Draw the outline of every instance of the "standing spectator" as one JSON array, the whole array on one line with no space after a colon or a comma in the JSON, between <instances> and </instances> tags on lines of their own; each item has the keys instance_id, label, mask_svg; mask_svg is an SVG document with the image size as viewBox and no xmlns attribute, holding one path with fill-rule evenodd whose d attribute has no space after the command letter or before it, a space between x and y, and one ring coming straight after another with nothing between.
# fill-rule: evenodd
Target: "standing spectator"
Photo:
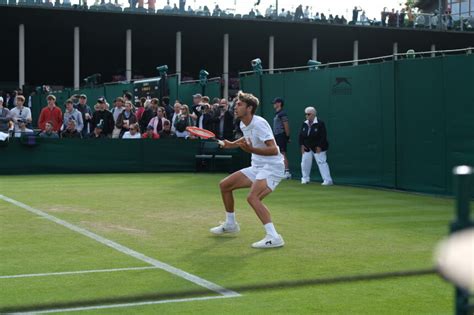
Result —
<instances>
[{"instance_id":1,"label":"standing spectator","mask_svg":"<svg viewBox=\"0 0 474 315\"><path fill-rule=\"evenodd\" d=\"M156 0L148 0L147 5L148 3L148 11L153 12L155 11L155 8Z\"/></svg>"},{"instance_id":2,"label":"standing spectator","mask_svg":"<svg viewBox=\"0 0 474 315\"><path fill-rule=\"evenodd\" d=\"M42 132L41 132L39 136L42 138L51 138L55 139L59 138L59 137L58 133L53 130L53 126L52 122L49 121L45 123L45 130Z\"/></svg>"},{"instance_id":3,"label":"standing spectator","mask_svg":"<svg viewBox=\"0 0 474 315\"><path fill-rule=\"evenodd\" d=\"M117 138L121 138L131 127L133 125L137 123L137 119L135 115L132 111L132 106L131 102L127 101L125 104L125 107L123 111L119 115L116 122L115 127L119 129L120 130L119 137Z\"/></svg>"},{"instance_id":4,"label":"standing spectator","mask_svg":"<svg viewBox=\"0 0 474 315\"><path fill-rule=\"evenodd\" d=\"M290 180L291 176L288 163L287 152L287 145L289 141L290 137L290 129L288 115L284 109L284 99L278 97L273 100L273 105L275 110L275 114L273 124L273 131L275 138L276 143L280 150L280 151L284 158L285 173L285 177Z\"/></svg>"},{"instance_id":5,"label":"standing spectator","mask_svg":"<svg viewBox=\"0 0 474 315\"><path fill-rule=\"evenodd\" d=\"M117 97L114 102L114 107L111 112L113 116L114 122L114 129L112 133L112 138L116 139L123 135L122 128L117 126L117 121L119 116L124 110L124 98L120 97Z\"/></svg>"},{"instance_id":6,"label":"standing spectator","mask_svg":"<svg viewBox=\"0 0 474 315\"><path fill-rule=\"evenodd\" d=\"M152 127L154 132L158 134L163 128L163 124L166 119L164 116L164 109L163 107L159 107L157 110L157 116L153 117L150 121L147 127L147 128L151 126Z\"/></svg>"},{"instance_id":7,"label":"standing spectator","mask_svg":"<svg viewBox=\"0 0 474 315\"><path fill-rule=\"evenodd\" d=\"M176 101L174 105L174 111L172 115L169 119L171 123L171 130L172 132L176 132L175 123L181 111L182 106L179 101Z\"/></svg>"},{"instance_id":8,"label":"standing spectator","mask_svg":"<svg viewBox=\"0 0 474 315\"><path fill-rule=\"evenodd\" d=\"M306 6L305 10L304 11L304 18L305 20L309 20L311 15L310 9L309 6Z\"/></svg>"},{"instance_id":9,"label":"standing spectator","mask_svg":"<svg viewBox=\"0 0 474 315\"><path fill-rule=\"evenodd\" d=\"M389 13L388 14L388 26L391 27L396 27L397 23L397 12L396 14L395 9L391 9L393 10Z\"/></svg>"},{"instance_id":10,"label":"standing spectator","mask_svg":"<svg viewBox=\"0 0 474 315\"><path fill-rule=\"evenodd\" d=\"M17 92L15 89L11 94L7 94L7 98L6 102L7 106L9 109L13 109L16 105L16 100Z\"/></svg>"},{"instance_id":11,"label":"standing spectator","mask_svg":"<svg viewBox=\"0 0 474 315\"><path fill-rule=\"evenodd\" d=\"M326 186L334 184L331 177L329 167L326 161L328 157L326 153L329 147L329 144L327 140L327 131L324 122L316 117L316 109L313 107L307 107L305 110L306 119L302 125L299 137L299 143L301 147L302 159L301 165L302 175L301 184L307 184L310 180L310 175L313 156L316 161L323 180L322 185Z\"/></svg>"},{"instance_id":12,"label":"standing spectator","mask_svg":"<svg viewBox=\"0 0 474 315\"><path fill-rule=\"evenodd\" d=\"M159 133L160 139L169 138L174 138L176 137L174 132L171 131L171 124L169 120L165 120L163 126L163 130Z\"/></svg>"},{"instance_id":13,"label":"standing spectator","mask_svg":"<svg viewBox=\"0 0 474 315\"><path fill-rule=\"evenodd\" d=\"M387 11L387 7L384 7L382 12L381 13L381 20L382 26L386 26L386 20L389 13Z\"/></svg>"},{"instance_id":14,"label":"standing spectator","mask_svg":"<svg viewBox=\"0 0 474 315\"><path fill-rule=\"evenodd\" d=\"M104 97L100 97L97 101L96 105L97 109L93 114L92 120L91 122L92 128L95 128L97 124L102 121L102 132L106 137L110 137L112 133L114 126L114 122L112 114L107 110L107 106L106 101Z\"/></svg>"},{"instance_id":15,"label":"standing spectator","mask_svg":"<svg viewBox=\"0 0 474 315\"><path fill-rule=\"evenodd\" d=\"M193 104L190 110L190 114L195 115L197 115L193 118L196 119L198 113L196 109L201 104L202 100L202 95L198 93L198 94L193 95Z\"/></svg>"},{"instance_id":16,"label":"standing spectator","mask_svg":"<svg viewBox=\"0 0 474 315\"><path fill-rule=\"evenodd\" d=\"M352 23L355 24L357 23L359 12L363 10L359 7L358 9L357 6L355 6L352 12Z\"/></svg>"},{"instance_id":17,"label":"standing spectator","mask_svg":"<svg viewBox=\"0 0 474 315\"><path fill-rule=\"evenodd\" d=\"M15 130L16 132L19 128L18 120L21 119L28 125L30 125L32 121L31 110L27 107L24 106L25 98L21 95L20 95L16 97L18 99L15 101L16 105L15 108L11 109L10 114L11 117L15 125Z\"/></svg>"},{"instance_id":18,"label":"standing spectator","mask_svg":"<svg viewBox=\"0 0 474 315\"><path fill-rule=\"evenodd\" d=\"M302 5L300 4L296 9L295 11L294 20L299 20L303 18L304 16Z\"/></svg>"},{"instance_id":19,"label":"standing spectator","mask_svg":"<svg viewBox=\"0 0 474 315\"><path fill-rule=\"evenodd\" d=\"M172 9L171 5L170 7L170 2L171 1L167 0L167 3L163 8L164 11L171 11Z\"/></svg>"},{"instance_id":20,"label":"standing spectator","mask_svg":"<svg viewBox=\"0 0 474 315\"><path fill-rule=\"evenodd\" d=\"M10 112L7 107L6 109L3 105L3 97L0 96L0 132L3 132L8 133L9 129L9 125L12 120L11 115L10 117Z\"/></svg>"},{"instance_id":21,"label":"standing spectator","mask_svg":"<svg viewBox=\"0 0 474 315\"><path fill-rule=\"evenodd\" d=\"M76 138L80 139L82 137L81 136L80 132L77 130L76 121L72 118L68 120L66 129L61 133L61 138L70 138L68 139Z\"/></svg>"},{"instance_id":22,"label":"standing spectator","mask_svg":"<svg viewBox=\"0 0 474 315\"><path fill-rule=\"evenodd\" d=\"M58 133L62 125L62 112L60 108L56 106L55 101L56 103L56 97L53 95L47 95L47 106L42 109L38 121L38 125L41 130L45 130L45 123L50 120L53 124L53 130Z\"/></svg>"},{"instance_id":23,"label":"standing spectator","mask_svg":"<svg viewBox=\"0 0 474 315\"><path fill-rule=\"evenodd\" d=\"M67 100L65 104L66 109L64 113L63 120L63 130L67 128L69 120L74 120L76 129L79 133L81 133L84 126L82 118L82 114L76 109L74 108L72 100Z\"/></svg>"},{"instance_id":24,"label":"standing spectator","mask_svg":"<svg viewBox=\"0 0 474 315\"><path fill-rule=\"evenodd\" d=\"M158 135L153 129L153 126L149 125L146 130L146 132L142 134L142 139L154 139L152 140L160 139L159 133ZM168 124L169 126L169 121Z\"/></svg>"},{"instance_id":25,"label":"standing spectator","mask_svg":"<svg viewBox=\"0 0 474 315\"><path fill-rule=\"evenodd\" d=\"M215 129L219 139L232 140L233 138L233 124L234 116L232 112L228 108L228 101L224 98L219 101L219 109L217 118L218 118L217 125Z\"/></svg>"},{"instance_id":26,"label":"standing spectator","mask_svg":"<svg viewBox=\"0 0 474 315\"><path fill-rule=\"evenodd\" d=\"M170 104L170 100L168 96L164 96L162 99L161 104L164 109L165 113L165 118L170 119L172 119L171 118L173 114L174 109L173 108Z\"/></svg>"},{"instance_id":27,"label":"standing spectator","mask_svg":"<svg viewBox=\"0 0 474 315\"><path fill-rule=\"evenodd\" d=\"M206 129L215 132L211 129L213 129L212 124L213 123L212 119L211 110L208 99L207 97L203 97L203 102L200 106L200 107L195 108L197 109L197 113L196 126L200 128Z\"/></svg>"},{"instance_id":28,"label":"standing spectator","mask_svg":"<svg viewBox=\"0 0 474 315\"><path fill-rule=\"evenodd\" d=\"M125 132L122 138L123 139L141 139L141 134L140 136L139 128L138 124L131 124L130 127L129 131Z\"/></svg>"},{"instance_id":29,"label":"standing spectator","mask_svg":"<svg viewBox=\"0 0 474 315\"><path fill-rule=\"evenodd\" d=\"M405 25L405 18L406 16L405 9L402 9L399 14L398 17L398 26L400 27L404 27Z\"/></svg>"},{"instance_id":30,"label":"standing spectator","mask_svg":"<svg viewBox=\"0 0 474 315\"><path fill-rule=\"evenodd\" d=\"M186 0L179 0L179 11L182 13L184 13L185 9Z\"/></svg>"},{"instance_id":31,"label":"standing spectator","mask_svg":"<svg viewBox=\"0 0 474 315\"><path fill-rule=\"evenodd\" d=\"M143 114L145 110L145 105L140 102L138 102L134 105L136 105L136 109L135 114L138 121L140 121L142 118Z\"/></svg>"},{"instance_id":32,"label":"standing spectator","mask_svg":"<svg viewBox=\"0 0 474 315\"><path fill-rule=\"evenodd\" d=\"M79 96L79 102L76 107L76 108L82 115L83 124L83 128L81 132L83 138L86 138L89 133L91 132L91 129L90 124L91 126L92 113L91 109L87 104L87 97L84 93Z\"/></svg>"},{"instance_id":33,"label":"standing spectator","mask_svg":"<svg viewBox=\"0 0 474 315\"><path fill-rule=\"evenodd\" d=\"M273 16L274 12L273 6L271 5L266 9L265 13L265 17L267 18L271 18Z\"/></svg>"},{"instance_id":34,"label":"standing spectator","mask_svg":"<svg viewBox=\"0 0 474 315\"><path fill-rule=\"evenodd\" d=\"M157 98L153 98L150 103L150 107L146 109L145 110L140 121L139 122L140 128L143 132L146 131L146 127L147 127L151 119L157 115L157 111L159 103L159 101Z\"/></svg>"},{"instance_id":35,"label":"standing spectator","mask_svg":"<svg viewBox=\"0 0 474 315\"><path fill-rule=\"evenodd\" d=\"M367 19L365 11L362 11L362 13L360 17L360 21L362 25L366 25L367 23Z\"/></svg>"},{"instance_id":36,"label":"standing spectator","mask_svg":"<svg viewBox=\"0 0 474 315\"><path fill-rule=\"evenodd\" d=\"M16 137L14 138L19 138L26 135L34 135L34 134L33 130L26 127L26 121L21 118L20 117L17 121L18 125L18 130L15 130L14 136Z\"/></svg>"},{"instance_id":37,"label":"standing spectator","mask_svg":"<svg viewBox=\"0 0 474 315\"><path fill-rule=\"evenodd\" d=\"M189 135L187 131L186 132L186 127L191 126L193 126L193 120L191 116L190 115L188 106L184 104L182 108L181 112L177 119L175 123L176 132L176 136L179 138L187 138Z\"/></svg>"}]
</instances>

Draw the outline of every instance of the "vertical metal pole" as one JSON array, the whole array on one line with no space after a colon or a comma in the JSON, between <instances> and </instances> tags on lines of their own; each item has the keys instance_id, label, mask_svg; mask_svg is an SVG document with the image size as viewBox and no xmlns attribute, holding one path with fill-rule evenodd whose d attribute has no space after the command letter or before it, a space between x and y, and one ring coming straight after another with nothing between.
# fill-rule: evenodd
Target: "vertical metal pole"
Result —
<instances>
[{"instance_id":1,"label":"vertical metal pole","mask_svg":"<svg viewBox=\"0 0 474 315\"><path fill-rule=\"evenodd\" d=\"M354 66L358 65L359 53L359 44L358 40L355 40L353 44L353 64Z\"/></svg>"},{"instance_id":2,"label":"vertical metal pole","mask_svg":"<svg viewBox=\"0 0 474 315\"><path fill-rule=\"evenodd\" d=\"M435 57L436 55L436 46L437 45L433 44L431 46L431 50L432 54L431 52L431 57Z\"/></svg>"},{"instance_id":3,"label":"vertical metal pole","mask_svg":"<svg viewBox=\"0 0 474 315\"><path fill-rule=\"evenodd\" d=\"M453 169L456 198L456 221L451 224L451 232L455 232L466 228L474 226L474 222L471 221L470 216L470 192L473 168L468 166L458 166ZM455 290L455 315L468 315L469 299L469 293L460 288L456 287Z\"/></svg>"},{"instance_id":4,"label":"vertical metal pole","mask_svg":"<svg viewBox=\"0 0 474 315\"><path fill-rule=\"evenodd\" d=\"M399 43L395 42L393 44L393 58L394 60L398 60L398 55L397 57L398 51L398 44Z\"/></svg>"},{"instance_id":5,"label":"vertical metal pole","mask_svg":"<svg viewBox=\"0 0 474 315\"><path fill-rule=\"evenodd\" d=\"M73 79L74 85L74 89L77 90L80 88L80 31L79 27L74 27L74 81Z\"/></svg>"},{"instance_id":6,"label":"vertical metal pole","mask_svg":"<svg viewBox=\"0 0 474 315\"><path fill-rule=\"evenodd\" d=\"M129 83L132 79L132 30L127 28L126 33L126 79Z\"/></svg>"},{"instance_id":7,"label":"vertical metal pole","mask_svg":"<svg viewBox=\"0 0 474 315\"><path fill-rule=\"evenodd\" d=\"M178 86L181 82L182 66L182 34L181 32L177 32L176 35L176 71L178 78Z\"/></svg>"},{"instance_id":8,"label":"vertical metal pole","mask_svg":"<svg viewBox=\"0 0 474 315\"><path fill-rule=\"evenodd\" d=\"M274 66L274 36L270 36L269 39L269 73L272 74L273 74Z\"/></svg>"},{"instance_id":9,"label":"vertical metal pole","mask_svg":"<svg viewBox=\"0 0 474 315\"><path fill-rule=\"evenodd\" d=\"M318 53L318 42L317 38L313 38L312 45L312 60L313 60L317 61Z\"/></svg>"},{"instance_id":10,"label":"vertical metal pole","mask_svg":"<svg viewBox=\"0 0 474 315\"><path fill-rule=\"evenodd\" d=\"M25 83L25 28L24 24L20 24L19 27L19 78L18 87L22 90Z\"/></svg>"},{"instance_id":11,"label":"vertical metal pole","mask_svg":"<svg viewBox=\"0 0 474 315\"><path fill-rule=\"evenodd\" d=\"M223 52L224 56L223 73L224 84L223 97L228 100L229 90L229 34L224 34L224 43Z\"/></svg>"}]
</instances>

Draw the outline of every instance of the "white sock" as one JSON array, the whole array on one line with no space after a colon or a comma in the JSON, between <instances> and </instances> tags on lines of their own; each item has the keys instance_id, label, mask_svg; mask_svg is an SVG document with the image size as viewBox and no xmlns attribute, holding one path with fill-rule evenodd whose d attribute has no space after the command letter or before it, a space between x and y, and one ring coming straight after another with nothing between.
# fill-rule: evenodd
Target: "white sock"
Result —
<instances>
[{"instance_id":1,"label":"white sock","mask_svg":"<svg viewBox=\"0 0 474 315\"><path fill-rule=\"evenodd\" d=\"M235 212L226 212L226 222L233 225L236 223L235 218Z\"/></svg>"},{"instance_id":2,"label":"white sock","mask_svg":"<svg viewBox=\"0 0 474 315\"><path fill-rule=\"evenodd\" d=\"M266 233L276 238L280 237L279 236L272 222L265 224L264 227L266 231Z\"/></svg>"}]
</instances>

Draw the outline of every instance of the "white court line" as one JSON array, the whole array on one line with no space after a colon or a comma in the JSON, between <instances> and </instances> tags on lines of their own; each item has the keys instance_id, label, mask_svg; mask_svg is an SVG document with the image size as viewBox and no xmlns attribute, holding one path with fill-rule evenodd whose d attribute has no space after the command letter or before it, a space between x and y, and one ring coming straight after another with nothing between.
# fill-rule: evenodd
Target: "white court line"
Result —
<instances>
[{"instance_id":1,"label":"white court line","mask_svg":"<svg viewBox=\"0 0 474 315\"><path fill-rule=\"evenodd\" d=\"M151 305L170 303L187 302L208 300L228 298L232 298L236 296L227 296L219 295L221 296L205 297L195 298L179 299L175 299L156 301L141 302L131 303L118 304L104 305L84 307L57 309L38 311L30 312L26 312L8 313L11 314L23 314L21 315L30 314L41 314L50 313L65 312L82 311L104 309L115 308L122 307L120 308L127 307L131 307Z\"/></svg>"},{"instance_id":2,"label":"white court line","mask_svg":"<svg viewBox=\"0 0 474 315\"><path fill-rule=\"evenodd\" d=\"M80 274L97 273L114 272L125 271L144 270L155 269L159 269L159 268L152 266L148 267L136 267L124 268L106 269L90 270L74 271L64 272L46 273L30 274L14 275L0 276L0 279L27 278L30 277L42 277L49 276L72 275Z\"/></svg>"},{"instance_id":3,"label":"white court line","mask_svg":"<svg viewBox=\"0 0 474 315\"><path fill-rule=\"evenodd\" d=\"M63 226L71 230L88 237L96 241L127 255L135 258L177 276L187 280L200 286L228 297L236 297L241 295L234 291L226 289L216 284L189 273L145 255L120 244L77 226L37 209L0 194L0 199L15 205L48 220Z\"/></svg>"}]
</instances>

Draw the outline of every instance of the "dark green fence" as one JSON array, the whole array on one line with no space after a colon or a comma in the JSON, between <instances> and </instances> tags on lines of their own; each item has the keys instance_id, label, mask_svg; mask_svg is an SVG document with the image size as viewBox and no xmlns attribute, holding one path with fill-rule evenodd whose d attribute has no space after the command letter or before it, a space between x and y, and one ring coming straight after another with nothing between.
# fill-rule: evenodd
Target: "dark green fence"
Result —
<instances>
[{"instance_id":1,"label":"dark green fence","mask_svg":"<svg viewBox=\"0 0 474 315\"><path fill-rule=\"evenodd\" d=\"M34 143L26 139L13 139L8 143L0 146L0 153L3 163L0 164L0 174L38 174L61 173L107 173L112 172L116 173L143 172L193 172L197 170L197 164L200 160L195 157L200 151L203 142L196 140L172 139L153 140L85 139L49 139L37 138ZM249 155L239 150L227 150L222 153L233 156L226 165L214 163L215 169L223 171L234 171L249 165Z\"/></svg>"},{"instance_id":2,"label":"dark green fence","mask_svg":"<svg viewBox=\"0 0 474 315\"><path fill-rule=\"evenodd\" d=\"M474 55L466 55L421 59L405 60L360 66L297 72L246 76L241 78L242 89L259 95L263 105L259 112L268 120L272 121L274 113L271 102L274 97L280 96L285 99L285 108L288 112L292 131L289 159L292 172L299 176L300 168L300 155L297 140L298 131L304 119L304 107L315 106L319 117L327 123L330 146L328 159L333 177L339 183L371 185L443 194L452 192L451 171L453 166L461 164L474 165L474 95L471 90L474 85ZM317 169L313 168L313 177L319 179Z\"/></svg>"}]
</instances>

